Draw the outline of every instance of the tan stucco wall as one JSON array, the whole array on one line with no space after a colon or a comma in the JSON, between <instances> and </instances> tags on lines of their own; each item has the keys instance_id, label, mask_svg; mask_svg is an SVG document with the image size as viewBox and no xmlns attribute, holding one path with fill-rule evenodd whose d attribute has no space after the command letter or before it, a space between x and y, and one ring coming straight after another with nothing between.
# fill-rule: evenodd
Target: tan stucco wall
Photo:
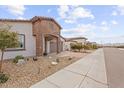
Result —
<instances>
[{"instance_id":1,"label":"tan stucco wall","mask_svg":"<svg viewBox=\"0 0 124 93\"><path fill-rule=\"evenodd\" d=\"M64 42L63 45L63 50L66 51L68 50L69 52L71 50L70 45L71 42Z\"/></svg>"},{"instance_id":2,"label":"tan stucco wall","mask_svg":"<svg viewBox=\"0 0 124 93\"><path fill-rule=\"evenodd\" d=\"M86 42L86 40L84 39L74 39L76 40L72 40L77 42L80 43L85 44Z\"/></svg>"},{"instance_id":3,"label":"tan stucco wall","mask_svg":"<svg viewBox=\"0 0 124 93\"><path fill-rule=\"evenodd\" d=\"M86 40L84 39L76 39L71 41L65 42L64 42L63 46L63 50L71 50L70 42L71 43L75 43L72 41L75 41L79 43L85 44L86 42Z\"/></svg>"},{"instance_id":4,"label":"tan stucco wall","mask_svg":"<svg viewBox=\"0 0 124 93\"><path fill-rule=\"evenodd\" d=\"M5 52L4 57L4 59L14 58L16 55L31 56L35 56L36 54L36 46L35 37L33 36L32 29L32 23L28 22L5 22L8 24L11 26L12 26L11 31L17 32L17 33L21 34L25 34L25 49L27 50L21 51L11 51ZM0 54L1 56L1 52Z\"/></svg>"}]
</instances>

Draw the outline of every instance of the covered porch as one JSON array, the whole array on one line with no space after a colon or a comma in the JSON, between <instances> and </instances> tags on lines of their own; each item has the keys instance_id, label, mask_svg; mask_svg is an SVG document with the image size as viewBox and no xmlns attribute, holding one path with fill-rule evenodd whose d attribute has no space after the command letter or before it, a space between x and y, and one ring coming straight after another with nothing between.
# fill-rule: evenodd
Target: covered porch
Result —
<instances>
[{"instance_id":1,"label":"covered porch","mask_svg":"<svg viewBox=\"0 0 124 93\"><path fill-rule=\"evenodd\" d=\"M59 53L60 52L59 49L60 51L59 47L61 47L60 44L59 36L57 36L50 34L45 34L43 38L43 55L46 55L52 53Z\"/></svg>"}]
</instances>

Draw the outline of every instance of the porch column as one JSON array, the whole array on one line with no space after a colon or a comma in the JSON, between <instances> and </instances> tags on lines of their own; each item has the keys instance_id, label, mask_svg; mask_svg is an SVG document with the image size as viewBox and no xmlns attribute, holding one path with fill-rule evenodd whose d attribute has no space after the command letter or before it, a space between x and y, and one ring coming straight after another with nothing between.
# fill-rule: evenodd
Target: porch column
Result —
<instances>
[{"instance_id":1,"label":"porch column","mask_svg":"<svg viewBox=\"0 0 124 93\"><path fill-rule=\"evenodd\" d=\"M38 34L36 37L36 56L42 56L43 54L43 37L44 39L43 34Z\"/></svg>"},{"instance_id":2,"label":"porch column","mask_svg":"<svg viewBox=\"0 0 124 93\"><path fill-rule=\"evenodd\" d=\"M60 53L60 38L58 36L57 41L57 53Z\"/></svg>"},{"instance_id":3,"label":"porch column","mask_svg":"<svg viewBox=\"0 0 124 93\"><path fill-rule=\"evenodd\" d=\"M45 43L45 53L47 53L47 40L46 37L44 41L45 41L44 45Z\"/></svg>"}]
</instances>

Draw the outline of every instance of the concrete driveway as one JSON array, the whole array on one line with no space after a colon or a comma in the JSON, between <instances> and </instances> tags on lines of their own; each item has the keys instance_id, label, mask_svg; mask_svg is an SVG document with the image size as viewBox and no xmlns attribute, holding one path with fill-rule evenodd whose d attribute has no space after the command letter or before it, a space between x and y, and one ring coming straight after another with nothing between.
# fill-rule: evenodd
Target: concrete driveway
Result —
<instances>
[{"instance_id":1,"label":"concrete driveway","mask_svg":"<svg viewBox=\"0 0 124 93\"><path fill-rule=\"evenodd\" d=\"M108 87L107 80L105 64L104 60L104 56L103 49L99 49L97 50L91 54L90 54L74 63L68 66L52 75L41 81L31 86L31 88L86 88L84 87L89 88L106 88Z\"/></svg>"}]
</instances>

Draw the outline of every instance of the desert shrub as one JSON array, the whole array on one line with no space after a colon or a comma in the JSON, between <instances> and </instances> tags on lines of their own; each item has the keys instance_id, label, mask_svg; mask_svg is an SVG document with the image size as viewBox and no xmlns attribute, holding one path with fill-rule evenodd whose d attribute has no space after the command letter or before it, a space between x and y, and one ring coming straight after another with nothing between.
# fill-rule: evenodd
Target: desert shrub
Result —
<instances>
[{"instance_id":1,"label":"desert shrub","mask_svg":"<svg viewBox=\"0 0 124 93\"><path fill-rule=\"evenodd\" d=\"M92 49L97 49L98 48L97 45L93 44L92 47Z\"/></svg>"},{"instance_id":2,"label":"desert shrub","mask_svg":"<svg viewBox=\"0 0 124 93\"><path fill-rule=\"evenodd\" d=\"M89 50L90 49L90 45L83 45L83 49L85 50Z\"/></svg>"},{"instance_id":3,"label":"desert shrub","mask_svg":"<svg viewBox=\"0 0 124 93\"><path fill-rule=\"evenodd\" d=\"M18 63L19 58L20 59L24 59L25 58L21 55L19 55L15 57L13 61L13 63Z\"/></svg>"},{"instance_id":4,"label":"desert shrub","mask_svg":"<svg viewBox=\"0 0 124 93\"><path fill-rule=\"evenodd\" d=\"M5 83L9 78L9 76L5 74L1 73L0 74L0 84L3 83Z\"/></svg>"},{"instance_id":5,"label":"desert shrub","mask_svg":"<svg viewBox=\"0 0 124 93\"><path fill-rule=\"evenodd\" d=\"M71 49L74 50L78 50L79 51L83 48L81 43L71 43L70 46L71 44Z\"/></svg>"},{"instance_id":6,"label":"desert shrub","mask_svg":"<svg viewBox=\"0 0 124 93\"><path fill-rule=\"evenodd\" d=\"M124 48L123 44L122 46L116 46L116 48Z\"/></svg>"},{"instance_id":7,"label":"desert shrub","mask_svg":"<svg viewBox=\"0 0 124 93\"><path fill-rule=\"evenodd\" d=\"M99 47L95 44L88 44L89 49L97 49Z\"/></svg>"},{"instance_id":8,"label":"desert shrub","mask_svg":"<svg viewBox=\"0 0 124 93\"><path fill-rule=\"evenodd\" d=\"M95 44L87 44L82 47L87 50L93 49L97 49L99 47Z\"/></svg>"},{"instance_id":9,"label":"desert shrub","mask_svg":"<svg viewBox=\"0 0 124 93\"><path fill-rule=\"evenodd\" d=\"M82 48L83 48L81 43L77 43L76 45L76 49L78 49L79 53Z\"/></svg>"},{"instance_id":10,"label":"desert shrub","mask_svg":"<svg viewBox=\"0 0 124 93\"><path fill-rule=\"evenodd\" d=\"M76 45L73 43L70 44L72 50L75 50L76 49Z\"/></svg>"}]
</instances>

